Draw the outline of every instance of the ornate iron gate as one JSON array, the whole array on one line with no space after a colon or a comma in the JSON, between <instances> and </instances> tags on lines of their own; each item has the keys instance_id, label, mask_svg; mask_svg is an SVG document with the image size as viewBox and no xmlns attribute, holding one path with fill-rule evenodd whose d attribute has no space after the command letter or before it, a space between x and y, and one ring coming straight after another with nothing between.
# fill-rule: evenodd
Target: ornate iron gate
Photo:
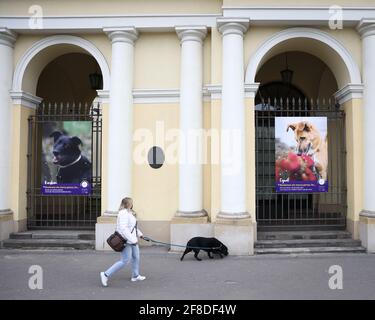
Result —
<instances>
[{"instance_id":1,"label":"ornate iron gate","mask_svg":"<svg viewBox=\"0 0 375 320\"><path fill-rule=\"evenodd\" d=\"M261 230L295 228L327 228L340 229L345 227L346 221L346 166L345 159L346 155L345 144L345 114L334 101L328 100L315 101L304 99L263 99L255 106L256 148L256 215L258 224ZM328 118L328 173L329 191L325 193L275 193L275 117L285 117L287 116L301 117L316 116L324 116Z\"/></svg>"},{"instance_id":2,"label":"ornate iron gate","mask_svg":"<svg viewBox=\"0 0 375 320\"><path fill-rule=\"evenodd\" d=\"M29 124L28 128L29 132L28 155L27 153L28 163L27 210L27 224L29 229L37 228L64 229L91 229L95 227L96 219L100 214L101 206L101 164L102 142L102 114L100 104L91 105L75 104L43 104L38 107L35 114L28 119ZM92 133L91 146L92 180L92 193L89 195L52 195L42 194L41 185L41 173L43 165L42 140L43 125L47 125L52 122L58 122L60 121L91 121L91 135Z\"/></svg>"}]
</instances>

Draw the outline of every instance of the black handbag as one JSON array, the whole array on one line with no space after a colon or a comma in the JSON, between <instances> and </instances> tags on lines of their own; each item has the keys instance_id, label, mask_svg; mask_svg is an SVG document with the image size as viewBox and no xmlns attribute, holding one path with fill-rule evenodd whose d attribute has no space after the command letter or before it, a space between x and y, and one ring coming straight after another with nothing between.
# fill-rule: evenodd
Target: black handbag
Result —
<instances>
[{"instance_id":1,"label":"black handbag","mask_svg":"<svg viewBox=\"0 0 375 320\"><path fill-rule=\"evenodd\" d=\"M110 247L115 251L118 252L122 252L126 245L127 241L119 232L115 231L113 234L108 237L107 242ZM136 224L131 232L132 233L137 226L137 221ZM137 229L136 232L137 234Z\"/></svg>"}]
</instances>

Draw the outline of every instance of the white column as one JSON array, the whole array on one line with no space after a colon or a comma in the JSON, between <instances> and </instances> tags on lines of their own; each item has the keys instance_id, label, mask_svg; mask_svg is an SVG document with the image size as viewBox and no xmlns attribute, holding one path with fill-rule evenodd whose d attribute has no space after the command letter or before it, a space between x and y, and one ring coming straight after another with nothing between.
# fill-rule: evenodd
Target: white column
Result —
<instances>
[{"instance_id":1,"label":"white column","mask_svg":"<svg viewBox=\"0 0 375 320\"><path fill-rule=\"evenodd\" d=\"M176 27L177 36L181 39L181 65L180 88L180 122L179 126L181 133L179 160L179 208L177 214L179 216L203 216L207 214L203 209L203 179L202 152L202 146L203 112L202 102L203 96L203 41L207 31L206 27L187 27Z\"/></svg>"},{"instance_id":2,"label":"white column","mask_svg":"<svg viewBox=\"0 0 375 320\"><path fill-rule=\"evenodd\" d=\"M364 90L363 93L363 130L364 170L364 184L363 188L364 196L364 209L365 213L369 213L375 215L375 198L374 193L375 171L374 172L373 167L375 156L375 135L373 130L375 121L375 19L368 20L364 18L359 25L358 28L362 38L362 69Z\"/></svg>"},{"instance_id":3,"label":"white column","mask_svg":"<svg viewBox=\"0 0 375 320\"><path fill-rule=\"evenodd\" d=\"M108 147L107 162L107 207L106 214L117 213L122 198L132 196L132 148L133 114L133 99L132 95L133 85L134 43L138 36L137 30L132 27L125 27L123 28L105 28L104 30L108 35L112 43L111 74L110 101L109 107L108 138L107 142Z\"/></svg>"},{"instance_id":4,"label":"white column","mask_svg":"<svg viewBox=\"0 0 375 320\"><path fill-rule=\"evenodd\" d=\"M249 19L236 19L222 18L218 20L219 30L222 34L222 96L221 119L221 128L222 132L221 141L221 211L218 216L222 218L248 218L249 214L246 211L246 173L245 144L245 112L244 89L244 59L243 36L248 27L249 23Z\"/></svg>"},{"instance_id":5,"label":"white column","mask_svg":"<svg viewBox=\"0 0 375 320\"><path fill-rule=\"evenodd\" d=\"M10 91L12 86L13 68L13 49L16 38L16 34L6 28L0 28L0 64L1 68L0 75L0 156L0 214L9 213L10 211L10 197L9 193L10 185L11 144L11 113L12 103L10 95Z\"/></svg>"}]
</instances>

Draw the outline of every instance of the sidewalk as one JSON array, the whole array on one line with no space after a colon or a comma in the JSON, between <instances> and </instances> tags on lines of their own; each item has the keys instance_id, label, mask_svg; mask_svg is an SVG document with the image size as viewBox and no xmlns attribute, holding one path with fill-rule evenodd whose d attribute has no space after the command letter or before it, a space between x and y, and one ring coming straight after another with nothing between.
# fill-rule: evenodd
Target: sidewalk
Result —
<instances>
[{"instance_id":1,"label":"sidewalk","mask_svg":"<svg viewBox=\"0 0 375 320\"><path fill-rule=\"evenodd\" d=\"M243 257L229 256L223 259L216 257L211 261L204 252L200 252L201 262L195 260L192 253L188 254L182 263L179 259L181 254L169 253L162 247L143 247L141 251L141 274L148 276L146 281L134 283L130 282L130 267L123 269L110 280L109 287L102 287L99 278L99 272L104 270L119 258L119 254L112 252L82 251L38 251L0 250L0 299L164 299L218 299L375 299L375 255L363 254L326 255L284 256L259 256ZM33 275L28 272L30 265L40 265L43 269L43 290L30 290L28 284L29 278ZM343 290L331 290L328 285L329 278L333 275L327 272L331 265L340 265L343 271Z\"/></svg>"}]
</instances>

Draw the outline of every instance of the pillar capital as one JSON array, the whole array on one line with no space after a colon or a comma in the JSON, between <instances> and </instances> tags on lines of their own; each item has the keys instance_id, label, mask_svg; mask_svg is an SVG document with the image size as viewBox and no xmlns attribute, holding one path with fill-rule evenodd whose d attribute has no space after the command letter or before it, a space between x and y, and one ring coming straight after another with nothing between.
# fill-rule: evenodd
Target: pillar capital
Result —
<instances>
[{"instance_id":1,"label":"pillar capital","mask_svg":"<svg viewBox=\"0 0 375 320\"><path fill-rule=\"evenodd\" d=\"M176 25L175 30L178 36L181 41L181 45L184 41L196 41L202 43L207 33L207 28L204 26L177 26Z\"/></svg>"},{"instance_id":2,"label":"pillar capital","mask_svg":"<svg viewBox=\"0 0 375 320\"><path fill-rule=\"evenodd\" d=\"M12 48L13 48L16 41L17 35L16 33L9 29L5 27L0 27L0 44L2 45L6 45Z\"/></svg>"},{"instance_id":3,"label":"pillar capital","mask_svg":"<svg viewBox=\"0 0 375 320\"><path fill-rule=\"evenodd\" d=\"M246 31L248 30L249 26L249 19L243 18L218 18L217 20L217 24L219 32L224 36L230 34L235 34L243 36Z\"/></svg>"},{"instance_id":4,"label":"pillar capital","mask_svg":"<svg viewBox=\"0 0 375 320\"><path fill-rule=\"evenodd\" d=\"M352 99L361 99L363 96L363 92L364 88L363 84L348 84L342 88L335 93L334 94L335 99L337 100L339 104L342 104Z\"/></svg>"},{"instance_id":5,"label":"pillar capital","mask_svg":"<svg viewBox=\"0 0 375 320\"><path fill-rule=\"evenodd\" d=\"M375 20L374 18L370 19L364 18L363 17L357 26L357 29L360 34L362 38L364 38L368 36L375 35Z\"/></svg>"},{"instance_id":6,"label":"pillar capital","mask_svg":"<svg viewBox=\"0 0 375 320\"><path fill-rule=\"evenodd\" d=\"M132 27L112 27L104 28L103 31L107 34L110 39L112 43L122 42L127 43L134 45L135 42L138 38L139 33L136 28L131 26Z\"/></svg>"}]
</instances>

